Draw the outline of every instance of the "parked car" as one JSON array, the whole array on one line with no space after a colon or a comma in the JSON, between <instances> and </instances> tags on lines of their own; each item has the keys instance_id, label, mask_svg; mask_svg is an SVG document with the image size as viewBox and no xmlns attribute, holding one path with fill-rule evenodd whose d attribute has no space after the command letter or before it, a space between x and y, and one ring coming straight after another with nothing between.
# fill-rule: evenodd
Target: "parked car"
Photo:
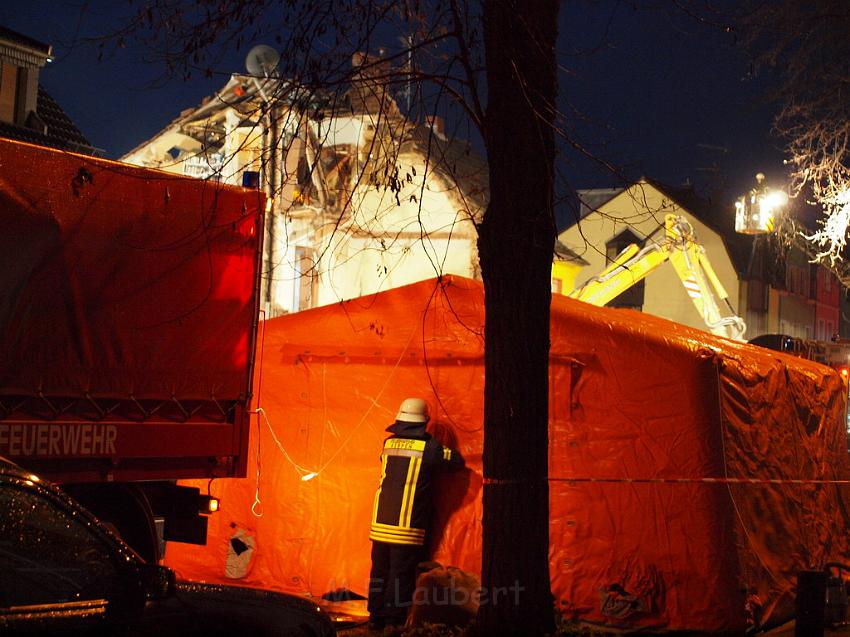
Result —
<instances>
[{"instance_id":1,"label":"parked car","mask_svg":"<svg viewBox=\"0 0 850 637\"><path fill-rule=\"evenodd\" d=\"M81 505L57 488L4 459L0 459L0 633L22 633L86 635L92 634L204 636L265 635L320 637L335 634L331 619L310 600L275 592L239 587L175 581L174 571L164 566L147 563Z\"/></svg>"}]
</instances>

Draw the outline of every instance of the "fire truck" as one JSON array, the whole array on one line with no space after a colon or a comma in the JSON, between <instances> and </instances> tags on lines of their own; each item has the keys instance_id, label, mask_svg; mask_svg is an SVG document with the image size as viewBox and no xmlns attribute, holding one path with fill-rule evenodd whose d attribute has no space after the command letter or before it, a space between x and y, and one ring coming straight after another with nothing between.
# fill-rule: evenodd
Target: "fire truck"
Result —
<instances>
[{"instance_id":1,"label":"fire truck","mask_svg":"<svg viewBox=\"0 0 850 637\"><path fill-rule=\"evenodd\" d=\"M147 561L157 561L162 540L205 543L208 515L217 502L211 493L176 485L177 479L245 476L259 299L259 284L265 200L259 192L6 140L0 142L0 455L56 483L112 527Z\"/></svg>"}]
</instances>

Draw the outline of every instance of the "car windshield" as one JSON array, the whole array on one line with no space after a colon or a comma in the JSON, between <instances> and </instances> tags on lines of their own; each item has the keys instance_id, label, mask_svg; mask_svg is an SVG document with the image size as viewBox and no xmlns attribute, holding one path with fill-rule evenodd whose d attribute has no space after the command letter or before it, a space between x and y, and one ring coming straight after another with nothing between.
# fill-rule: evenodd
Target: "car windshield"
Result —
<instances>
[{"instance_id":1,"label":"car windshield","mask_svg":"<svg viewBox=\"0 0 850 637\"><path fill-rule=\"evenodd\" d=\"M12 484L1 484L0 489L0 506L5 513L0 518L0 599L0 606L9 607L68 602L104 598L119 587L118 575L109 548L83 523L41 494Z\"/></svg>"}]
</instances>

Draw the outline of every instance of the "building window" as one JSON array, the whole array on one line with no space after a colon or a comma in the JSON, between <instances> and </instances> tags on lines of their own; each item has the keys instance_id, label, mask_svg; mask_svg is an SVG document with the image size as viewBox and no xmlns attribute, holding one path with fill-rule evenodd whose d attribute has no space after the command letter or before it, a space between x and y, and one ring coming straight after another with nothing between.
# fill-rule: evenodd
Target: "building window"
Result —
<instances>
[{"instance_id":1,"label":"building window","mask_svg":"<svg viewBox=\"0 0 850 637\"><path fill-rule=\"evenodd\" d=\"M818 324L817 337L816 335L817 340L826 340L825 335L825 323L823 319L818 319Z\"/></svg>"},{"instance_id":2,"label":"building window","mask_svg":"<svg viewBox=\"0 0 850 637\"><path fill-rule=\"evenodd\" d=\"M818 280L818 273L819 267L813 264L809 266L809 275L806 280L807 287L806 291L806 295L813 299L816 298L820 288Z\"/></svg>"},{"instance_id":3,"label":"building window","mask_svg":"<svg viewBox=\"0 0 850 637\"><path fill-rule=\"evenodd\" d=\"M221 181L221 172L225 163L223 154L215 152L205 152L201 151L186 158L183 162L183 173L188 176L201 179L209 179L215 181Z\"/></svg>"},{"instance_id":4,"label":"building window","mask_svg":"<svg viewBox=\"0 0 850 637\"><path fill-rule=\"evenodd\" d=\"M810 274L806 267L791 265L787 265L787 288L789 292L803 296L808 296L810 288L809 282Z\"/></svg>"},{"instance_id":5,"label":"building window","mask_svg":"<svg viewBox=\"0 0 850 637\"><path fill-rule=\"evenodd\" d=\"M0 121L10 122L11 123L15 121L15 107L17 99L18 73L18 68L11 64L3 62L0 66Z\"/></svg>"},{"instance_id":6,"label":"building window","mask_svg":"<svg viewBox=\"0 0 850 637\"><path fill-rule=\"evenodd\" d=\"M645 281L641 280L635 283L607 304L610 307L622 307L641 310L644 302L645 286ZM620 253L627 247L632 244L642 245L642 240L629 230L625 230L606 243L606 263L612 263Z\"/></svg>"}]
</instances>

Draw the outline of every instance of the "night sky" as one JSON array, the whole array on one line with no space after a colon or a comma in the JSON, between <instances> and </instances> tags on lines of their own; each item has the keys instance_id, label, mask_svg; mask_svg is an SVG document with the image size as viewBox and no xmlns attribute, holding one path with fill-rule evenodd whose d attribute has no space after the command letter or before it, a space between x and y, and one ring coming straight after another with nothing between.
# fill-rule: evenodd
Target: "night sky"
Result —
<instances>
[{"instance_id":1,"label":"night sky","mask_svg":"<svg viewBox=\"0 0 850 637\"><path fill-rule=\"evenodd\" d=\"M620 165L631 179L646 175L672 185L692 182L704 194L725 186L728 193L744 192L757 172L762 170L775 185L782 184L784 171L778 141L769 135L773 110L766 101L764 79L749 79L749 63L730 35L666 11L636 11L621 2L563 2L559 52L562 111L574 107L588 119L579 129L584 142L600 155ZM235 51L217 76L161 82L162 67L142 61L143 52L131 44L112 58L98 62L96 47L81 42L79 36L103 35L117 24L116 16L128 6L122 2L83 2L79 0L6 0L0 4L0 24L54 46L56 60L42 72L42 82L96 148L102 149L114 159L154 135L186 108L194 106L224 84L230 71L242 72L245 51ZM565 151L558 169L575 188L612 186L615 178ZM88 7L81 20L80 5Z\"/></svg>"}]
</instances>

